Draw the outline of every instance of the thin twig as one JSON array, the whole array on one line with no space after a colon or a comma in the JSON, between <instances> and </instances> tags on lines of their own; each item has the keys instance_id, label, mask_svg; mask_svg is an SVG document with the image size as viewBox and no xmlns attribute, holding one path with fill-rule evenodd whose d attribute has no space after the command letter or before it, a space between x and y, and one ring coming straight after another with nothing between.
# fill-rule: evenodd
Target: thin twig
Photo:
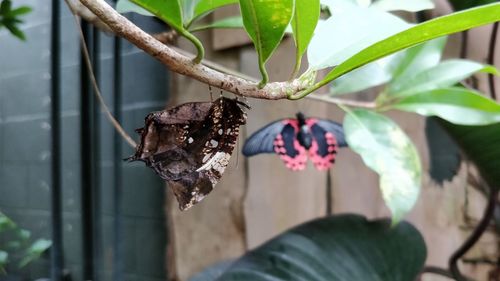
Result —
<instances>
[{"instance_id":1,"label":"thin twig","mask_svg":"<svg viewBox=\"0 0 500 281\"><path fill-rule=\"evenodd\" d=\"M74 17L78 32L79 32L81 46L83 50L83 54L86 66L90 74L90 78L96 95L108 119L112 124L117 131L130 146L134 148L137 146L136 142L128 135L120 124L114 117L106 104L97 84L90 57L88 49L85 43L85 39L79 23L79 16L76 14L71 5L68 4L68 0L65 1Z\"/></svg>"},{"instance_id":2,"label":"thin twig","mask_svg":"<svg viewBox=\"0 0 500 281\"><path fill-rule=\"evenodd\" d=\"M468 279L462 275L458 267L458 263L459 259L473 247L488 228L494 214L498 193L498 191L491 189L488 198L488 203L483 216L480 222L473 232L469 237L452 255L449 260L449 265L450 271L455 279L458 281L467 281Z\"/></svg>"},{"instance_id":3,"label":"thin twig","mask_svg":"<svg viewBox=\"0 0 500 281\"><path fill-rule=\"evenodd\" d=\"M499 25L499 22L494 22L490 38L490 42L489 46L487 63L491 65L494 65L495 54L495 50ZM496 100L497 98L495 87L494 75L490 73L489 75L488 73L488 78L490 93L492 99Z\"/></svg>"}]
</instances>

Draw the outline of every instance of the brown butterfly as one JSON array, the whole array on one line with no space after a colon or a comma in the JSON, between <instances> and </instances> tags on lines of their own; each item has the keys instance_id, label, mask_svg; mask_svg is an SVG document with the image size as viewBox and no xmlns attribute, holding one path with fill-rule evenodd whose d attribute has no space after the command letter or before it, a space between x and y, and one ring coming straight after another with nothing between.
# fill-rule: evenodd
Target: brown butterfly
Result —
<instances>
[{"instance_id":1,"label":"brown butterfly","mask_svg":"<svg viewBox=\"0 0 500 281\"><path fill-rule=\"evenodd\" d=\"M145 119L145 127L137 130L141 137L141 142L137 147L134 155L129 158L130 161L143 161L157 173L162 179L166 180L177 199L181 210L186 210L202 200L207 194L211 192L221 177L228 164L239 134L239 126L246 124L246 114L243 109L249 107L244 103L235 99L222 97L212 102L195 102L187 103L162 111L150 113Z\"/></svg>"}]
</instances>

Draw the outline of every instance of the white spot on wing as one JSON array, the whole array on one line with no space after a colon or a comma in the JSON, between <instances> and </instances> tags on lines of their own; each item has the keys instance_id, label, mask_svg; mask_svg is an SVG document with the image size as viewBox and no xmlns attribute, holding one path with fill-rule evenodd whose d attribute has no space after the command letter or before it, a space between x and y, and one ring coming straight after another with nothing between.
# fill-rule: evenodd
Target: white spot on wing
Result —
<instances>
[{"instance_id":1,"label":"white spot on wing","mask_svg":"<svg viewBox=\"0 0 500 281\"><path fill-rule=\"evenodd\" d=\"M231 155L228 153L223 152L219 151L207 162L201 167L195 171L200 171L213 169L221 174L224 172L225 168L229 163L229 160Z\"/></svg>"}]
</instances>

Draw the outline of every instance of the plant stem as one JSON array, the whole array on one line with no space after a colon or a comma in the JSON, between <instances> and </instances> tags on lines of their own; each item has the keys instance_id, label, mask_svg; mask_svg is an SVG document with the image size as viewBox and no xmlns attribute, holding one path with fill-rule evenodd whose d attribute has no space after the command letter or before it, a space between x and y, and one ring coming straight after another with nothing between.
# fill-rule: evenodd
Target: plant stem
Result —
<instances>
[{"instance_id":1,"label":"plant stem","mask_svg":"<svg viewBox=\"0 0 500 281\"><path fill-rule=\"evenodd\" d=\"M473 247L478 241L483 234L487 229L494 214L497 199L498 191L496 190L490 190L490 193L488 197L488 203L485 210L482 218L478 225L473 232L469 237L452 255L449 260L449 265L450 271L453 277L458 281L468 281L468 279L462 275L458 267L458 263L459 259Z\"/></svg>"},{"instance_id":2,"label":"plant stem","mask_svg":"<svg viewBox=\"0 0 500 281\"><path fill-rule=\"evenodd\" d=\"M193 60L194 63L199 64L202 60L204 58L205 52L202 44L197 37L196 37L189 32L187 31L183 31L184 32L180 33L194 44L197 50L197 54L195 58Z\"/></svg>"},{"instance_id":3,"label":"plant stem","mask_svg":"<svg viewBox=\"0 0 500 281\"><path fill-rule=\"evenodd\" d=\"M490 38L490 42L489 46L487 63L491 65L494 65L495 50L497 37L498 30L499 26L499 22L494 22ZM494 74L488 74L488 78L490 93L492 99L496 100L497 98L495 88Z\"/></svg>"}]
</instances>

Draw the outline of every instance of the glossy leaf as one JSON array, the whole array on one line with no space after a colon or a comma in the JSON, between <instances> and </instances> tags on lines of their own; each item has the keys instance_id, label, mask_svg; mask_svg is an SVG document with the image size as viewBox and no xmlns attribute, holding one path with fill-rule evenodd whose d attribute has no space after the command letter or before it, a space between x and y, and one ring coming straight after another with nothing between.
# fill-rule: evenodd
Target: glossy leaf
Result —
<instances>
[{"instance_id":1,"label":"glossy leaf","mask_svg":"<svg viewBox=\"0 0 500 281\"><path fill-rule=\"evenodd\" d=\"M268 82L268 78L267 72L265 69L265 63L280 43L286 29L293 15L293 0L283 0L279 1L273 0L240 0L240 7L245 29L253 42L259 58L259 65L260 71L263 77L261 82L261 86Z\"/></svg>"},{"instance_id":2,"label":"glossy leaf","mask_svg":"<svg viewBox=\"0 0 500 281\"><path fill-rule=\"evenodd\" d=\"M363 160L366 165L379 174L380 178L380 185L385 203L392 212L394 222L400 221L403 217L414 205L419 195L421 180L421 166L419 157L415 146L405 133L400 129L396 123L384 116L371 111L363 110L356 110L352 111L348 111L343 124L348 144L351 149L361 155Z\"/></svg>"},{"instance_id":3,"label":"glossy leaf","mask_svg":"<svg viewBox=\"0 0 500 281\"><path fill-rule=\"evenodd\" d=\"M170 26L178 31L184 29L183 24L182 6L181 5L180 0L161 0L163 1L155 0L131 0L135 3L142 7L170 25Z\"/></svg>"},{"instance_id":4,"label":"glossy leaf","mask_svg":"<svg viewBox=\"0 0 500 281\"><path fill-rule=\"evenodd\" d=\"M407 48L417 45L423 42L483 25L495 22L500 20L500 3L495 3L439 17L420 24L372 45L356 54L336 67L325 76L325 78L307 90L291 98L296 99L301 98L341 76L353 70L373 61L401 50Z\"/></svg>"},{"instance_id":5,"label":"glossy leaf","mask_svg":"<svg viewBox=\"0 0 500 281\"><path fill-rule=\"evenodd\" d=\"M345 4L339 7L335 6L329 8L333 15L318 27L311 41L307 52L308 60L311 68L316 70L334 66L341 63L358 52L379 41L408 28L410 25L405 22L401 19L389 13L375 9L363 8L354 5L350 6Z\"/></svg>"},{"instance_id":6,"label":"glossy leaf","mask_svg":"<svg viewBox=\"0 0 500 281\"><path fill-rule=\"evenodd\" d=\"M397 84L399 80L404 80L414 76L414 75L439 64L441 60L443 51L447 41L447 37L441 37L418 45L408 49L404 57L396 67L393 74L394 78L392 83Z\"/></svg>"},{"instance_id":7,"label":"glossy leaf","mask_svg":"<svg viewBox=\"0 0 500 281\"><path fill-rule=\"evenodd\" d=\"M485 65L473 61L456 59L445 61L435 66L415 74L404 79L397 79L390 84L389 91L391 96L406 96L443 87L451 87L477 72L485 72L498 75L497 71L493 66Z\"/></svg>"},{"instance_id":8,"label":"glossy leaf","mask_svg":"<svg viewBox=\"0 0 500 281\"><path fill-rule=\"evenodd\" d=\"M294 69L294 74L297 74L300 68L301 59L307 48L312 38L317 24L319 19L320 13L320 0L295 0L295 5L294 14L291 22L291 26L293 31L293 37L295 42L296 48L296 65Z\"/></svg>"},{"instance_id":9,"label":"glossy leaf","mask_svg":"<svg viewBox=\"0 0 500 281\"><path fill-rule=\"evenodd\" d=\"M426 116L438 116L452 123L464 125L485 125L493 123L500 122L500 104L482 95L478 92L469 89L456 87L458 88L451 88L437 89L412 95L404 98L395 103L392 108L416 113Z\"/></svg>"},{"instance_id":10,"label":"glossy leaf","mask_svg":"<svg viewBox=\"0 0 500 281\"><path fill-rule=\"evenodd\" d=\"M154 15L145 9L136 4L135 4L129 0L119 0L116 4L116 10L120 13L124 13L133 12L146 16L154 16Z\"/></svg>"},{"instance_id":11,"label":"glossy leaf","mask_svg":"<svg viewBox=\"0 0 500 281\"><path fill-rule=\"evenodd\" d=\"M468 159L474 162L483 177L489 185L492 188L496 190L500 189L500 174L498 170L500 166L500 123L493 124L485 126L470 126L456 125L440 119L440 123L460 146L467 156Z\"/></svg>"},{"instance_id":12,"label":"glossy leaf","mask_svg":"<svg viewBox=\"0 0 500 281\"><path fill-rule=\"evenodd\" d=\"M208 29L227 28L244 28L243 24L243 20L241 16L235 16L233 17L229 17L215 21L212 23L207 25L195 26L190 29L192 32L204 30Z\"/></svg>"},{"instance_id":13,"label":"glossy leaf","mask_svg":"<svg viewBox=\"0 0 500 281\"><path fill-rule=\"evenodd\" d=\"M389 82L392 79L395 66L402 57L404 57L404 53L401 52L375 61L357 69L335 80L331 84L330 93L333 95L339 95L357 92Z\"/></svg>"},{"instance_id":14,"label":"glossy leaf","mask_svg":"<svg viewBox=\"0 0 500 281\"><path fill-rule=\"evenodd\" d=\"M250 251L238 260L220 277L216 281L275 281L279 280L296 281L334 281L357 280L412 281L416 280L424 264L426 256L426 248L423 238L416 229L406 221L392 227L388 219L370 221L358 215L339 215L331 217L314 220L287 231L254 250ZM212 279L197 279L207 281Z\"/></svg>"},{"instance_id":15,"label":"glossy leaf","mask_svg":"<svg viewBox=\"0 0 500 281\"><path fill-rule=\"evenodd\" d=\"M378 0L373 3L370 7L376 8L387 11L395 11L399 10L404 11L415 12L424 10L433 9L435 4L430 0Z\"/></svg>"},{"instance_id":16,"label":"glossy leaf","mask_svg":"<svg viewBox=\"0 0 500 281\"><path fill-rule=\"evenodd\" d=\"M216 9L227 5L234 4L238 3L238 0L200 0L196 5L194 9L194 14L193 18L196 19L201 17L207 14Z\"/></svg>"}]
</instances>

